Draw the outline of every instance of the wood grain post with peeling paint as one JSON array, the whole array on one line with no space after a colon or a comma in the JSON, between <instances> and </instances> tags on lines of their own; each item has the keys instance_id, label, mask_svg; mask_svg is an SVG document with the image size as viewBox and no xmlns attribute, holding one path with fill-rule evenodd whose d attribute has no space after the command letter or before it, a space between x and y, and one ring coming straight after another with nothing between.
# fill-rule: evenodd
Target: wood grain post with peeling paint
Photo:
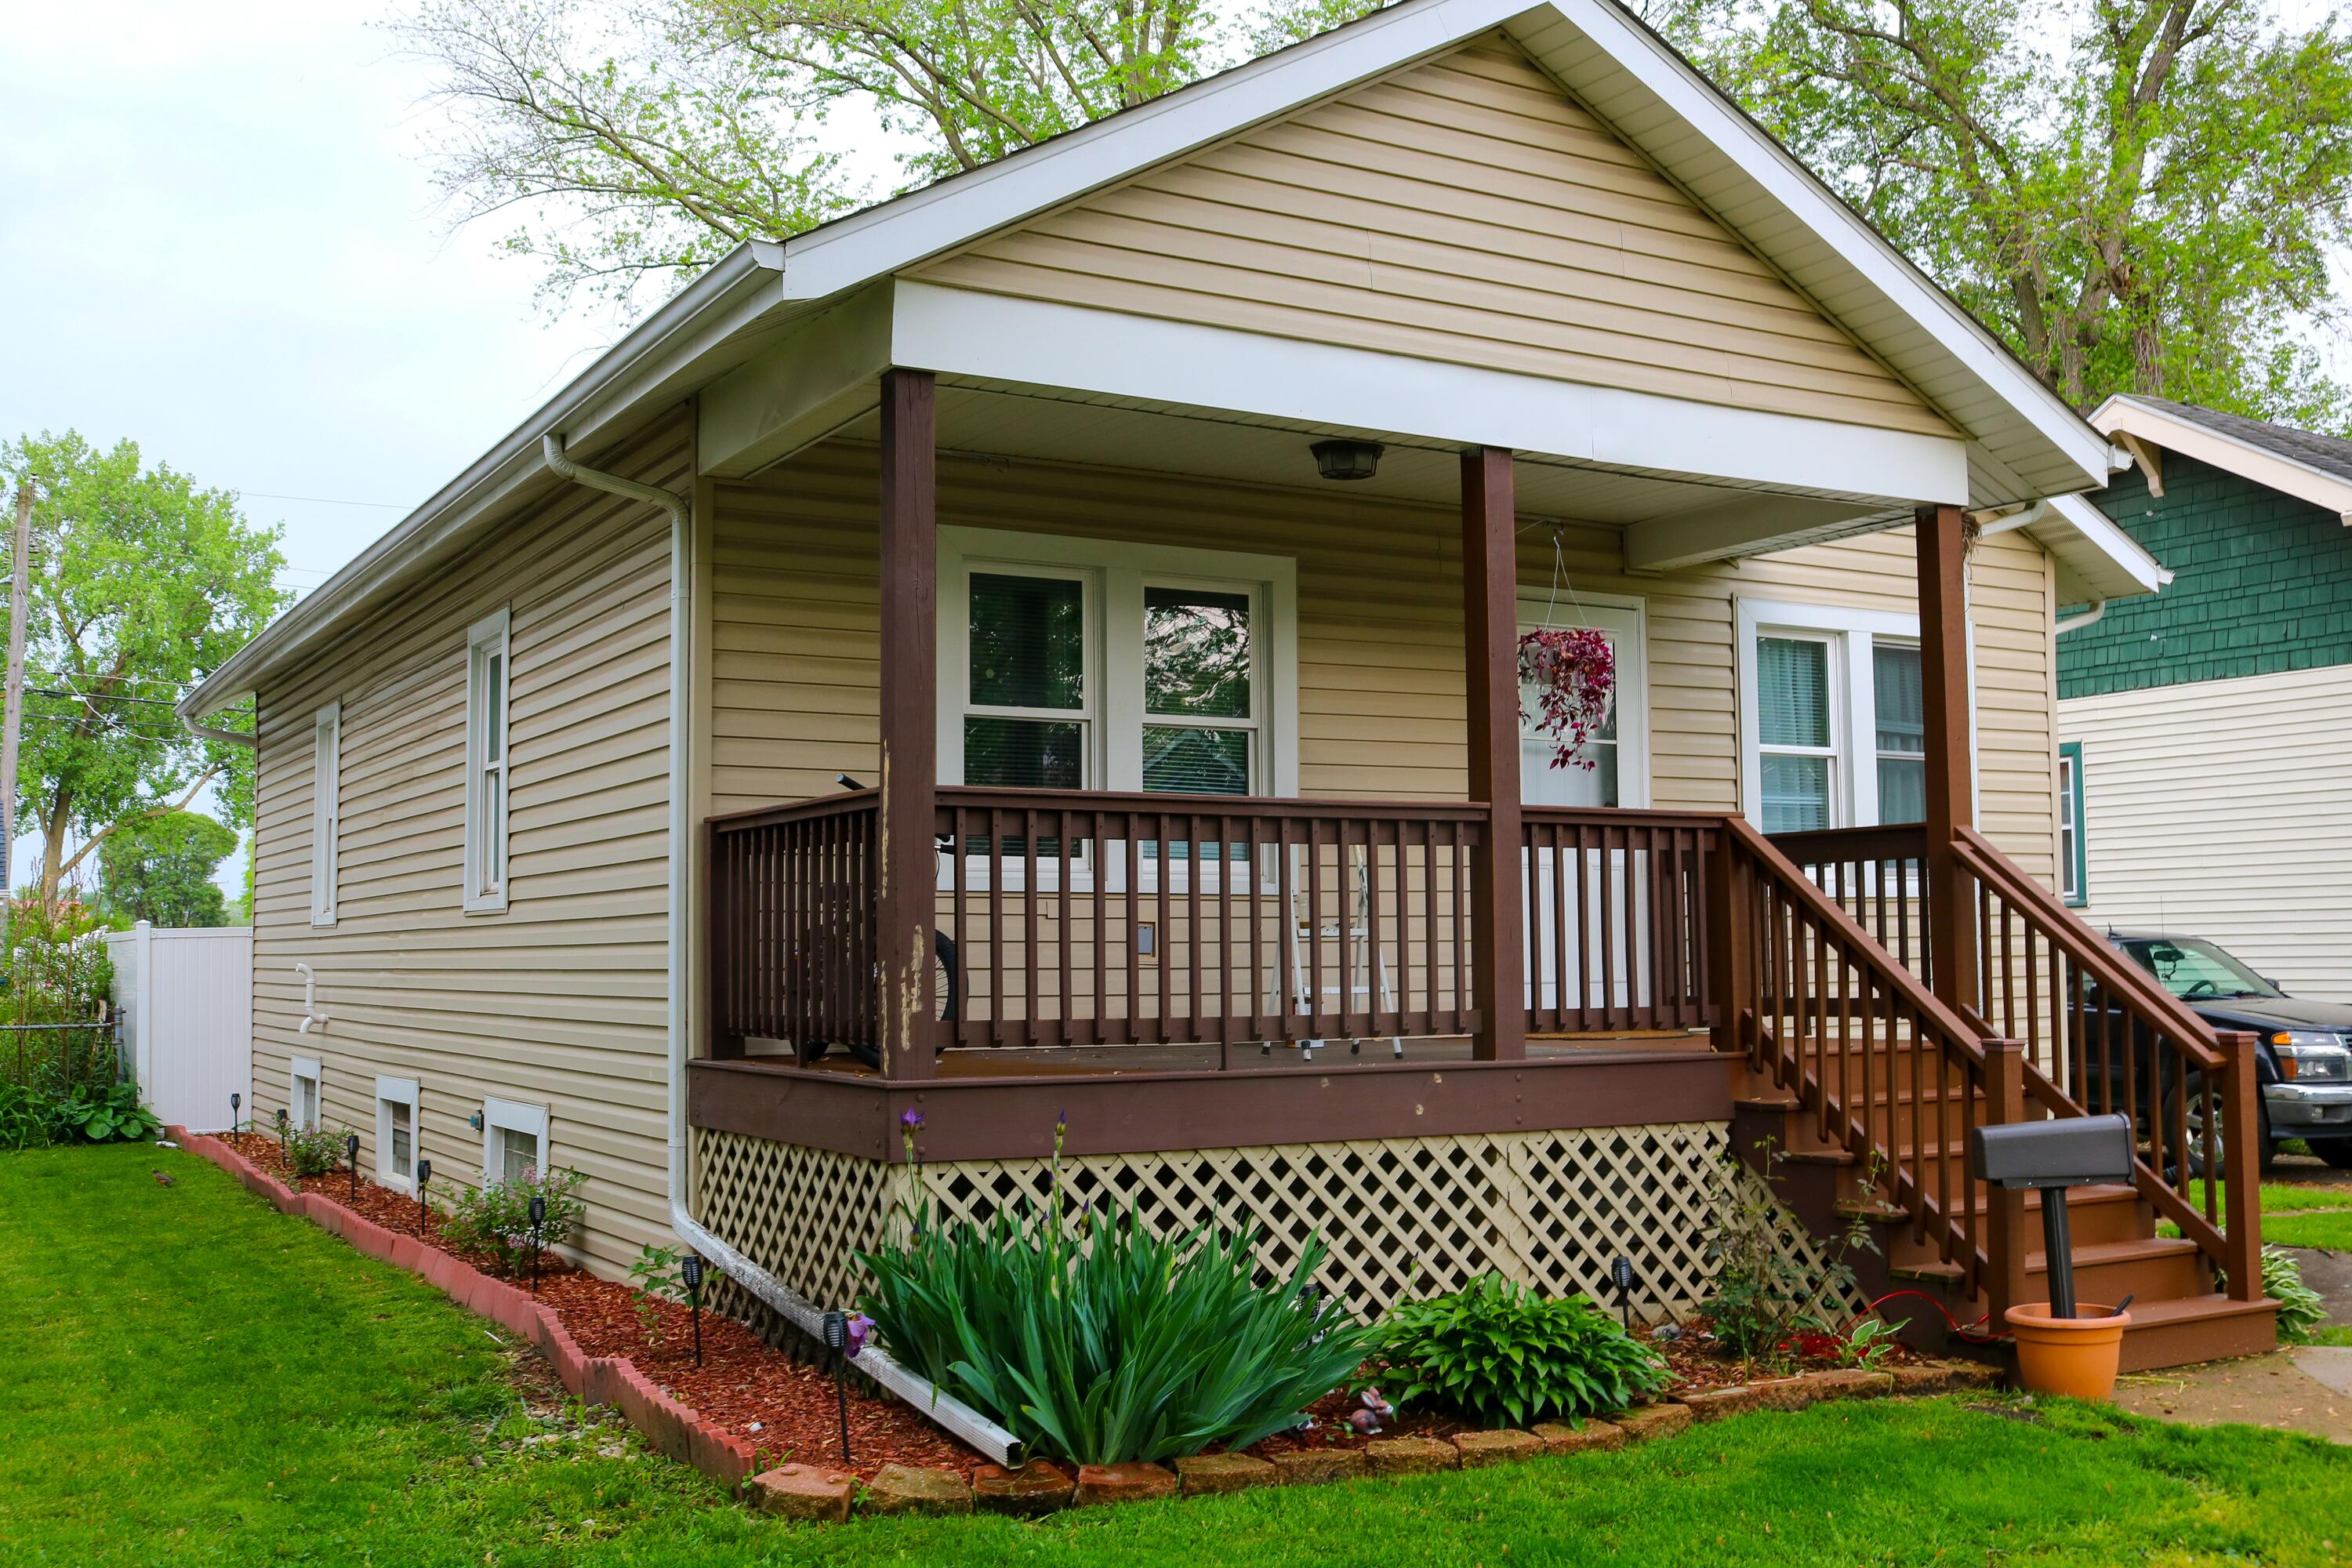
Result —
<instances>
[{"instance_id":1,"label":"wood grain post with peeling paint","mask_svg":"<svg viewBox=\"0 0 2352 1568\"><path fill-rule=\"evenodd\" d=\"M880 590L880 776L877 852L877 1028L884 1076L892 1079L929 1079L935 1072L938 1031L931 989L936 878L937 651L935 385L931 373L894 369L881 376L879 522Z\"/></svg>"},{"instance_id":2,"label":"wood grain post with peeling paint","mask_svg":"<svg viewBox=\"0 0 2352 1568\"><path fill-rule=\"evenodd\" d=\"M1928 880L1930 980L1937 997L1967 1017L1975 1015L1979 1006L1972 883L1952 851L1958 828L1974 826L1966 610L1966 523L1958 506L1919 507L1916 517L1916 557L1924 694L1926 855Z\"/></svg>"},{"instance_id":3,"label":"wood grain post with peeling paint","mask_svg":"<svg viewBox=\"0 0 2352 1568\"><path fill-rule=\"evenodd\" d=\"M1525 1057L1527 997L1523 982L1523 911L1519 868L1521 843L1516 530L1512 458L1509 449L1479 447L1463 452L1461 466L1469 795L1490 805L1489 821L1470 861L1474 1004L1482 1015L1473 1050L1477 1059L1517 1059Z\"/></svg>"}]
</instances>

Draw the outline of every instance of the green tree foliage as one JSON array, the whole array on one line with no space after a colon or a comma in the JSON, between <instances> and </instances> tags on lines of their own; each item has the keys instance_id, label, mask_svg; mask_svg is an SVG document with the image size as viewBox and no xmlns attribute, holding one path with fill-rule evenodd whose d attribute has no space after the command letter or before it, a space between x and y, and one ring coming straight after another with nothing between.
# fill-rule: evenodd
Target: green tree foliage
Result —
<instances>
[{"instance_id":1,"label":"green tree foliage","mask_svg":"<svg viewBox=\"0 0 2352 1568\"><path fill-rule=\"evenodd\" d=\"M1775 134L2003 338L2063 396L2085 408L2119 391L2163 395L2325 429L2346 426L2345 393L2323 374L2312 336L2336 321L2327 257L2346 238L2352 190L2352 45L2330 14L2306 28L2282 26L2260 0L2074 0L2057 7L2009 0L1647 0L1645 13Z\"/></svg>"},{"instance_id":2,"label":"green tree foliage","mask_svg":"<svg viewBox=\"0 0 2352 1568\"><path fill-rule=\"evenodd\" d=\"M145 467L136 444L126 440L103 452L72 431L0 447L0 468L36 493L27 645L28 688L19 780L19 828L37 831L45 841L38 896L54 900L63 882L129 821L184 807L210 784L221 816L235 827L251 819L252 750L194 736L176 724L170 703L188 682L216 667L260 629L279 605L278 531L247 523L229 492L205 489L166 466ZM223 728L250 727L250 716L215 721Z\"/></svg>"},{"instance_id":3,"label":"green tree foliage","mask_svg":"<svg viewBox=\"0 0 2352 1568\"><path fill-rule=\"evenodd\" d=\"M434 153L457 220L512 217L505 247L546 267L549 302L561 306L579 289L625 310L644 289L674 287L744 240L786 238L869 198L820 142L828 110L850 105L917 144L903 161L909 185L971 168L1166 92L1211 71L1378 9L1382 0L1259 0L1229 26L1195 0L640 0L617 13L586 0L416 0L393 30L407 48L435 64L453 126Z\"/></svg>"},{"instance_id":4,"label":"green tree foliage","mask_svg":"<svg viewBox=\"0 0 2352 1568\"><path fill-rule=\"evenodd\" d=\"M228 905L223 889L212 880L221 861L236 849L239 841L236 832L210 817L189 811L170 811L132 819L105 839L100 853L99 906L108 919L126 924L143 920L163 927L215 926L229 923Z\"/></svg>"}]
</instances>

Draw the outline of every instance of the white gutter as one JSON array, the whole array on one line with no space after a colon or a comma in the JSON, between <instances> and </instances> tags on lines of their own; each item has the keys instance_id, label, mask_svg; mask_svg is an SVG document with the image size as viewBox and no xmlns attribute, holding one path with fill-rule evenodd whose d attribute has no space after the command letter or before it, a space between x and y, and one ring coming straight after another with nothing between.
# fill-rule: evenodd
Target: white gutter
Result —
<instances>
[{"instance_id":1,"label":"white gutter","mask_svg":"<svg viewBox=\"0 0 2352 1568\"><path fill-rule=\"evenodd\" d=\"M2076 616L2060 619L2054 625L2053 635L2061 636L2090 626L2101 620L2109 601L2104 596L2093 600L2088 609Z\"/></svg>"},{"instance_id":2,"label":"white gutter","mask_svg":"<svg viewBox=\"0 0 2352 1568\"><path fill-rule=\"evenodd\" d=\"M198 738L217 742L239 745L247 749L257 749L257 739L254 733L223 730L181 716L181 724L186 731Z\"/></svg>"},{"instance_id":3,"label":"white gutter","mask_svg":"<svg viewBox=\"0 0 2352 1568\"><path fill-rule=\"evenodd\" d=\"M575 483L663 507L670 516L668 859L667 906L667 1036L668 1089L667 1193L670 1227L682 1241L762 1301L823 1344L824 1313L695 1220L688 1210L687 1076L689 1045L687 903L682 886L693 847L689 763L692 504L685 495L581 466L566 457L562 436L551 430L542 437L542 457L550 471ZM1006 1468L1018 1468L1024 1458L1020 1439L891 1359L877 1346L858 1354L856 1368L965 1442Z\"/></svg>"}]
</instances>

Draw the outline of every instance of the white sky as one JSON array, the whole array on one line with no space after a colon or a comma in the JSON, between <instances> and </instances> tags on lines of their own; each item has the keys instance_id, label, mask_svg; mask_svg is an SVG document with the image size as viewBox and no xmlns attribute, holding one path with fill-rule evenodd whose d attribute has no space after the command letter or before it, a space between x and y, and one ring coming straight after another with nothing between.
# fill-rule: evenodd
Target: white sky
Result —
<instances>
[{"instance_id":1,"label":"white sky","mask_svg":"<svg viewBox=\"0 0 2352 1568\"><path fill-rule=\"evenodd\" d=\"M390 9L379 0L239 0L223 6L118 0L0 0L0 434L76 429L103 446L123 437L206 485L238 489L252 521L284 524L288 585L308 591L496 442L618 333L610 321L586 315L551 327L532 303L536 268L493 253L501 231L487 225L449 236L418 146L442 110L423 100L431 78L372 24ZM224 868L224 885L241 886L241 860ZM20 870L39 847L29 839L16 847Z\"/></svg>"}]
</instances>

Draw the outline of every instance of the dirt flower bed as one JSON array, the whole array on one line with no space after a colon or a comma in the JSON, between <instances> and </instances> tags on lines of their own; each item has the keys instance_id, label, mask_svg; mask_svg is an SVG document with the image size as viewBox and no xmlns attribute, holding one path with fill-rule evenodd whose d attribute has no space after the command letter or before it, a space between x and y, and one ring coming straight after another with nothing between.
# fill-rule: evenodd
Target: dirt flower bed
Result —
<instances>
[{"instance_id":1,"label":"dirt flower bed","mask_svg":"<svg viewBox=\"0 0 2352 1568\"><path fill-rule=\"evenodd\" d=\"M1700 1314L1678 1325L1636 1325L1633 1336L1664 1360L1673 1379L1660 1395L1667 1398L1807 1372L1833 1369L1842 1365L1830 1341L1819 1336L1804 1336L1794 1348L1788 1367L1780 1371L1744 1363L1716 1341L1706 1319ZM1907 1346L1888 1340L1885 1350L1873 1363L1875 1370L1889 1370L1895 1366L1927 1364L1932 1359Z\"/></svg>"},{"instance_id":2,"label":"dirt flower bed","mask_svg":"<svg viewBox=\"0 0 2352 1568\"><path fill-rule=\"evenodd\" d=\"M848 1400L849 1464L843 1463L835 1380L824 1371L796 1362L735 1321L707 1310L701 1314L702 1365L695 1366L691 1314L686 1305L651 1298L625 1283L600 1279L549 1253L542 1257L537 1299L556 1310L572 1338L589 1356L627 1356L645 1376L702 1415L748 1441L759 1451L762 1467L795 1461L852 1469L867 1479L884 1464L949 1468L968 1479L983 1458L939 1430L902 1402L871 1397L852 1382ZM438 1214L428 1209L421 1218L416 1199L361 1178L354 1198L349 1168L340 1165L332 1175L303 1179L302 1189L322 1194L387 1229L422 1239L488 1272L490 1260L444 1243ZM292 1185L292 1173L275 1136L240 1132L222 1140L268 1173ZM529 1286L528 1271L514 1282Z\"/></svg>"}]
</instances>

